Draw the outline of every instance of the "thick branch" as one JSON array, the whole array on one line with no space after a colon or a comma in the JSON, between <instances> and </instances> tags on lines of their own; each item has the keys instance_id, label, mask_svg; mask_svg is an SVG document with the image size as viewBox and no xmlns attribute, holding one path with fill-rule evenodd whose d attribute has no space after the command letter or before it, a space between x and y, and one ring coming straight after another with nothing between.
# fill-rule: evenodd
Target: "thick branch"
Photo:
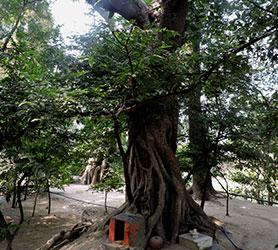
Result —
<instances>
[{"instance_id":1,"label":"thick branch","mask_svg":"<svg viewBox=\"0 0 278 250\"><path fill-rule=\"evenodd\" d=\"M162 0L161 3L161 15L159 27L162 28L167 28L168 30L172 30L176 31L181 35L176 37L173 39L176 43L177 41L177 46L181 46L182 44L182 36L185 30L186 24L186 17L188 13L190 7L194 1L180 0Z\"/></svg>"},{"instance_id":2,"label":"thick branch","mask_svg":"<svg viewBox=\"0 0 278 250\"><path fill-rule=\"evenodd\" d=\"M97 12L99 8L101 8L111 13L117 13L124 17L125 19L130 20L135 20L137 25L140 27L144 27L150 25L151 23L151 13L147 6L143 0L119 0L115 1L111 0L103 0L99 1L93 0L86 0L89 4L96 8Z\"/></svg>"}]
</instances>

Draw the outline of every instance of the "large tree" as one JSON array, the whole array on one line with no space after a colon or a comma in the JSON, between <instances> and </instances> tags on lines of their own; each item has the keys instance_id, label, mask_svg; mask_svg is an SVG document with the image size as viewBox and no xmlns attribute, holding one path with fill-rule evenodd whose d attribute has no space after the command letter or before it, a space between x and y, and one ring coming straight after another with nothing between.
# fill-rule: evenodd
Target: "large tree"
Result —
<instances>
[{"instance_id":1,"label":"large tree","mask_svg":"<svg viewBox=\"0 0 278 250\"><path fill-rule=\"evenodd\" d=\"M144 1L137 0L131 1L124 0L116 1L103 0L99 1L86 0L91 4L112 24L109 18L113 13L117 13L128 20L135 20L135 24L143 29L150 26L157 26L157 41L149 46L155 48L161 42L165 42L168 49L168 54L174 53L177 49L186 44L191 45L180 52L185 55L192 54L192 60L202 62L202 71L194 72L194 63L188 67L189 85L181 81L177 88L174 74L163 81L161 86L149 87L153 82L142 82L142 79L138 78L133 70L132 60L127 43L123 43L116 38L128 57L132 73L129 79L130 87L130 93L125 96L119 106L109 114L115 117L120 114L126 114L128 123L129 138L127 151L122 153L124 161L126 184L127 201L121 210L142 214L146 220L147 237L155 234L171 242L175 242L178 234L195 228L213 235L216 227L213 223L193 200L186 190L180 174L179 167L175 158L179 108L176 96L189 93L204 84L210 80L212 75L222 75L228 72L231 74L238 69L235 64L242 61L242 57L236 55L265 37L273 35L278 26L270 21L264 28L260 27L258 34L252 34L253 25L248 31L246 23L255 21L247 18L243 23L238 23L239 31L233 24L227 32L217 30L217 25L205 28L216 36L216 40L211 39L209 45L208 53L199 57L194 53L190 53L193 41L187 40L184 34L190 22L190 11L193 4L202 5L202 1L165 0L153 1L151 6L147 6ZM168 92L140 102L134 97L142 86L147 86L150 93L158 88L164 89L165 81L168 87ZM217 9L207 9L204 15L205 21L212 17ZM236 36L241 33L244 37L229 40L230 35ZM175 31L174 36L167 36L167 30ZM220 44L213 45L219 37ZM211 8L220 5L206 5ZM166 55L159 56L166 60ZM153 67L160 67L160 65L153 65ZM157 76L153 75L154 82ZM236 14L241 14L239 10Z\"/></svg>"},{"instance_id":2,"label":"large tree","mask_svg":"<svg viewBox=\"0 0 278 250\"><path fill-rule=\"evenodd\" d=\"M128 149L125 155L124 159L127 199L127 203L124 210L129 212L142 214L146 220L147 238L153 234L161 236L162 238L171 242L175 242L178 235L183 232L195 228L213 235L215 230L215 226L212 222L194 201L186 190L175 157L179 110L177 101L175 97L170 96L161 100L153 100L151 104L137 103L125 111L127 115L129 136ZM172 36L172 45L169 51L173 51L184 43L182 35L186 28L186 17L192 2L184 1L162 1L159 10L157 19L158 27L162 29L165 28L176 32L176 36ZM152 24L155 16L143 1L100 1L96 6L111 12L116 12L129 20L134 19L136 25L143 28ZM132 80L132 85L149 83L137 83L137 79L133 76ZM163 32L158 34L157 39L163 40ZM169 86L173 85L169 77L168 82ZM93 0L87 2L95 4Z\"/></svg>"}]
</instances>

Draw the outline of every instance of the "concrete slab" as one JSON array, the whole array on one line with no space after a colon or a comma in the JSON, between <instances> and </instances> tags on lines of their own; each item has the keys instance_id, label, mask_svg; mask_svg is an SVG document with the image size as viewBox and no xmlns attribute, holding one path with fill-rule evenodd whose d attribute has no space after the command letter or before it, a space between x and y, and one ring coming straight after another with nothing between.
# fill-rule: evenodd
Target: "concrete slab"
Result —
<instances>
[{"instance_id":1,"label":"concrete slab","mask_svg":"<svg viewBox=\"0 0 278 250\"><path fill-rule=\"evenodd\" d=\"M179 238L179 244L183 246L189 250L200 250L211 249L213 245L213 241L212 237L202 234L198 233L198 235L194 236L193 236L189 233L178 236L180 237Z\"/></svg>"}]
</instances>

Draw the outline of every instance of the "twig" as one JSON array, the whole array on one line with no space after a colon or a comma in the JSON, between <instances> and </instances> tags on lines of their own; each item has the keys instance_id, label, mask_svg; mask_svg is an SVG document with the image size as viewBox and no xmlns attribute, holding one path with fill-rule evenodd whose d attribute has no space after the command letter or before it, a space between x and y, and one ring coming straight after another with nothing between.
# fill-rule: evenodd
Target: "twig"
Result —
<instances>
[{"instance_id":1,"label":"twig","mask_svg":"<svg viewBox=\"0 0 278 250\"><path fill-rule=\"evenodd\" d=\"M273 15L275 14L273 11L269 10L266 9L258 5L258 4L251 0L247 0L248 2L252 4L257 8L264 11L269 13Z\"/></svg>"}]
</instances>

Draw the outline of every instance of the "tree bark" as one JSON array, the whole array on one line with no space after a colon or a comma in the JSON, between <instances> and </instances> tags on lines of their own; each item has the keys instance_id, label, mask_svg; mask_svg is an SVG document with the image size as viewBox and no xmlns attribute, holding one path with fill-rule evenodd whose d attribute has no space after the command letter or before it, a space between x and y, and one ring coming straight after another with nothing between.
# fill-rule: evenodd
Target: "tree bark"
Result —
<instances>
[{"instance_id":1,"label":"tree bark","mask_svg":"<svg viewBox=\"0 0 278 250\"><path fill-rule=\"evenodd\" d=\"M89 158L88 164L86 167L85 171L81 178L82 183L86 185L93 185L101 181L102 180L104 175L105 169L107 166L107 159L104 159L101 164L102 165L97 166L98 159L96 158L91 158L90 160Z\"/></svg>"},{"instance_id":2,"label":"tree bark","mask_svg":"<svg viewBox=\"0 0 278 250\"><path fill-rule=\"evenodd\" d=\"M212 180L211 175L210 173L208 177L208 181L206 184L206 176L204 173L200 173L198 174L194 174L193 176L193 180L192 191L194 199L198 200L202 200L204 194L205 192L205 200L212 200L216 198L217 192L214 188L212 184Z\"/></svg>"},{"instance_id":3,"label":"tree bark","mask_svg":"<svg viewBox=\"0 0 278 250\"><path fill-rule=\"evenodd\" d=\"M145 27L150 25L151 23L151 13L143 0L129 1L131 0L118 0L113 2L112 0L104 0L100 1L94 0L86 0L89 4L93 5L96 9L100 8L113 14L114 13L118 13L128 20L135 20L137 25L141 27Z\"/></svg>"},{"instance_id":4,"label":"tree bark","mask_svg":"<svg viewBox=\"0 0 278 250\"><path fill-rule=\"evenodd\" d=\"M174 243L178 235L194 228L212 235L214 234L215 226L207 216L193 200L186 190L175 158L178 115L178 110L175 98L163 103L157 103L149 107L140 108L129 115L129 131L128 172L131 181L130 186L133 199L126 210L133 213L139 213L143 215L147 222L147 237L154 235L158 235L169 242Z\"/></svg>"}]
</instances>

